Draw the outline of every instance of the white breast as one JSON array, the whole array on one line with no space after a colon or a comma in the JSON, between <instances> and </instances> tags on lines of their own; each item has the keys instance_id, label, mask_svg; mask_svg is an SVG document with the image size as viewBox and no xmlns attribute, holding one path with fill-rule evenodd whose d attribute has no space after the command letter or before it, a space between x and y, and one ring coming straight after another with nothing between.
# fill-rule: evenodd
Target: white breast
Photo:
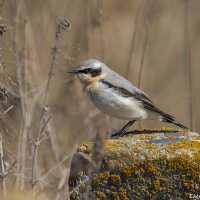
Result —
<instances>
[{"instance_id":1,"label":"white breast","mask_svg":"<svg viewBox=\"0 0 200 200\"><path fill-rule=\"evenodd\" d=\"M86 87L86 91L88 95L91 99L96 107L103 112L113 117L117 118L130 120L131 119L143 119L147 118L147 113L143 108L140 102L138 101L133 97L127 97L121 96L119 92L118 92L114 89L110 88L106 85L100 82L97 82L95 86L95 90L93 85L92 90L91 91L90 87Z\"/></svg>"}]
</instances>

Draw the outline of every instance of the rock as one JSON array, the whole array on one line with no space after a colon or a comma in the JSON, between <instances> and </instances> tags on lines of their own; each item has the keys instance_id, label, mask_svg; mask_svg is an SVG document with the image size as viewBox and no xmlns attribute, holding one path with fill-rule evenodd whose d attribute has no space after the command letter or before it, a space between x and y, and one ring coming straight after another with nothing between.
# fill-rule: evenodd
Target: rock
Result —
<instances>
[{"instance_id":1,"label":"rock","mask_svg":"<svg viewBox=\"0 0 200 200\"><path fill-rule=\"evenodd\" d=\"M92 176L91 182L89 183L89 196L93 199L114 199L118 200L139 199L188 199L195 195L200 197L200 134L191 132L184 132L170 129L150 130L144 129L137 135L132 134L115 139L106 139L104 143L105 153L101 168L97 173L95 172ZM70 178L71 195L71 199L82 199L85 191L86 185L89 179L87 173L80 170L80 172ZM93 142L88 142L80 147L78 151L86 154L91 157L92 148Z\"/></svg>"},{"instance_id":2,"label":"rock","mask_svg":"<svg viewBox=\"0 0 200 200\"><path fill-rule=\"evenodd\" d=\"M73 176L77 174L78 172L83 171L87 173L89 169L95 167L93 162L90 156L85 153L80 152L76 152L72 160L71 169L70 175ZM79 150L81 150L80 148Z\"/></svg>"}]
</instances>

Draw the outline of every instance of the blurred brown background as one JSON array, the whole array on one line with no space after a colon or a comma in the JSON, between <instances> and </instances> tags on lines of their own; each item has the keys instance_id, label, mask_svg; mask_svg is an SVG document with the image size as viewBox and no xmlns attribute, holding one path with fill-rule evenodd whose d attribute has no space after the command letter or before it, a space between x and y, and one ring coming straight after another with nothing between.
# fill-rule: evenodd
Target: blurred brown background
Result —
<instances>
[{"instance_id":1,"label":"blurred brown background","mask_svg":"<svg viewBox=\"0 0 200 200\"><path fill-rule=\"evenodd\" d=\"M60 17L69 20L71 27L69 31L62 32L58 47L59 51L53 71L54 75L50 85L49 102L51 117L50 125L56 142L59 155L69 152L75 144L79 144L102 129L109 134L123 126L125 122L107 117L96 110L83 93L78 81L65 72L76 66L88 58L95 58L104 62L111 68L124 76L148 94L159 108L172 115L180 122L189 127L194 131L200 131L200 108L199 104L200 94L199 73L200 53L200 16L199 12L200 0L108 0L81 0L11 1L2 1L0 24L7 25L7 31L0 37L1 53L1 63L5 64L1 71L1 77L8 75L13 81L17 83L21 77L17 76L17 67L15 41L16 10L20 2L25 5L20 12L19 37L17 38L19 46L26 46L27 68L29 76L26 80L29 86L26 100L27 109L38 98L42 95L46 84L48 71L52 58L51 49L54 45L57 22ZM20 99L9 93L8 104L3 106L4 111L11 106L14 106L4 120L5 126L9 123L9 134L2 130L5 144L14 144L10 141L17 141L21 124ZM142 128L172 127L172 125L151 121L141 123ZM9 89L19 94L19 86L2 77L1 83ZM37 127L34 117L29 113L33 120L29 123L34 126L33 130ZM7 149L17 150L17 145L13 145ZM24 30L24 17L28 21ZM137 124L131 128L138 128ZM33 113L38 113L36 108ZM30 133L34 136L34 130Z\"/></svg>"}]
</instances>

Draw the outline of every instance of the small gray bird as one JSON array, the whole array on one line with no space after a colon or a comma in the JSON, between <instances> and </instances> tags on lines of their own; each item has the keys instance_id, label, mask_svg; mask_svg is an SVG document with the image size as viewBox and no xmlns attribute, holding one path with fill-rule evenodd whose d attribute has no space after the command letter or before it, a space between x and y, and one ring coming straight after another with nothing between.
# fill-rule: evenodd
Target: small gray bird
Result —
<instances>
[{"instance_id":1,"label":"small gray bird","mask_svg":"<svg viewBox=\"0 0 200 200\"><path fill-rule=\"evenodd\" d=\"M146 94L131 83L126 79L117 73L113 71L107 66L103 63L95 59L90 59L85 61L76 69L68 73L76 74L82 84L83 90L89 97L97 108L103 112L113 117L125 120L129 120L129 122L120 130L119 135L125 134L128 128L137 120L143 120L145 119L162 121L163 122L172 123L181 128L187 129L187 127L177 122L174 117L164 112L155 106L155 105Z\"/></svg>"}]
</instances>

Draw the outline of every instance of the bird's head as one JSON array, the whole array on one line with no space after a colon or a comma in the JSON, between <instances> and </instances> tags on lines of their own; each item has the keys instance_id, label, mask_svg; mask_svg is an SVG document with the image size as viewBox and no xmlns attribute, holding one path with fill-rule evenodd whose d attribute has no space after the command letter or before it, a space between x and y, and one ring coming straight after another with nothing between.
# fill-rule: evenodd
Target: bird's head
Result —
<instances>
[{"instance_id":1,"label":"bird's head","mask_svg":"<svg viewBox=\"0 0 200 200\"><path fill-rule=\"evenodd\" d=\"M78 68L69 72L69 73L77 75L81 82L81 83L85 84L89 84L100 80L104 79L106 75L105 71L105 67L107 67L103 63L95 59L91 59L84 61Z\"/></svg>"}]
</instances>

